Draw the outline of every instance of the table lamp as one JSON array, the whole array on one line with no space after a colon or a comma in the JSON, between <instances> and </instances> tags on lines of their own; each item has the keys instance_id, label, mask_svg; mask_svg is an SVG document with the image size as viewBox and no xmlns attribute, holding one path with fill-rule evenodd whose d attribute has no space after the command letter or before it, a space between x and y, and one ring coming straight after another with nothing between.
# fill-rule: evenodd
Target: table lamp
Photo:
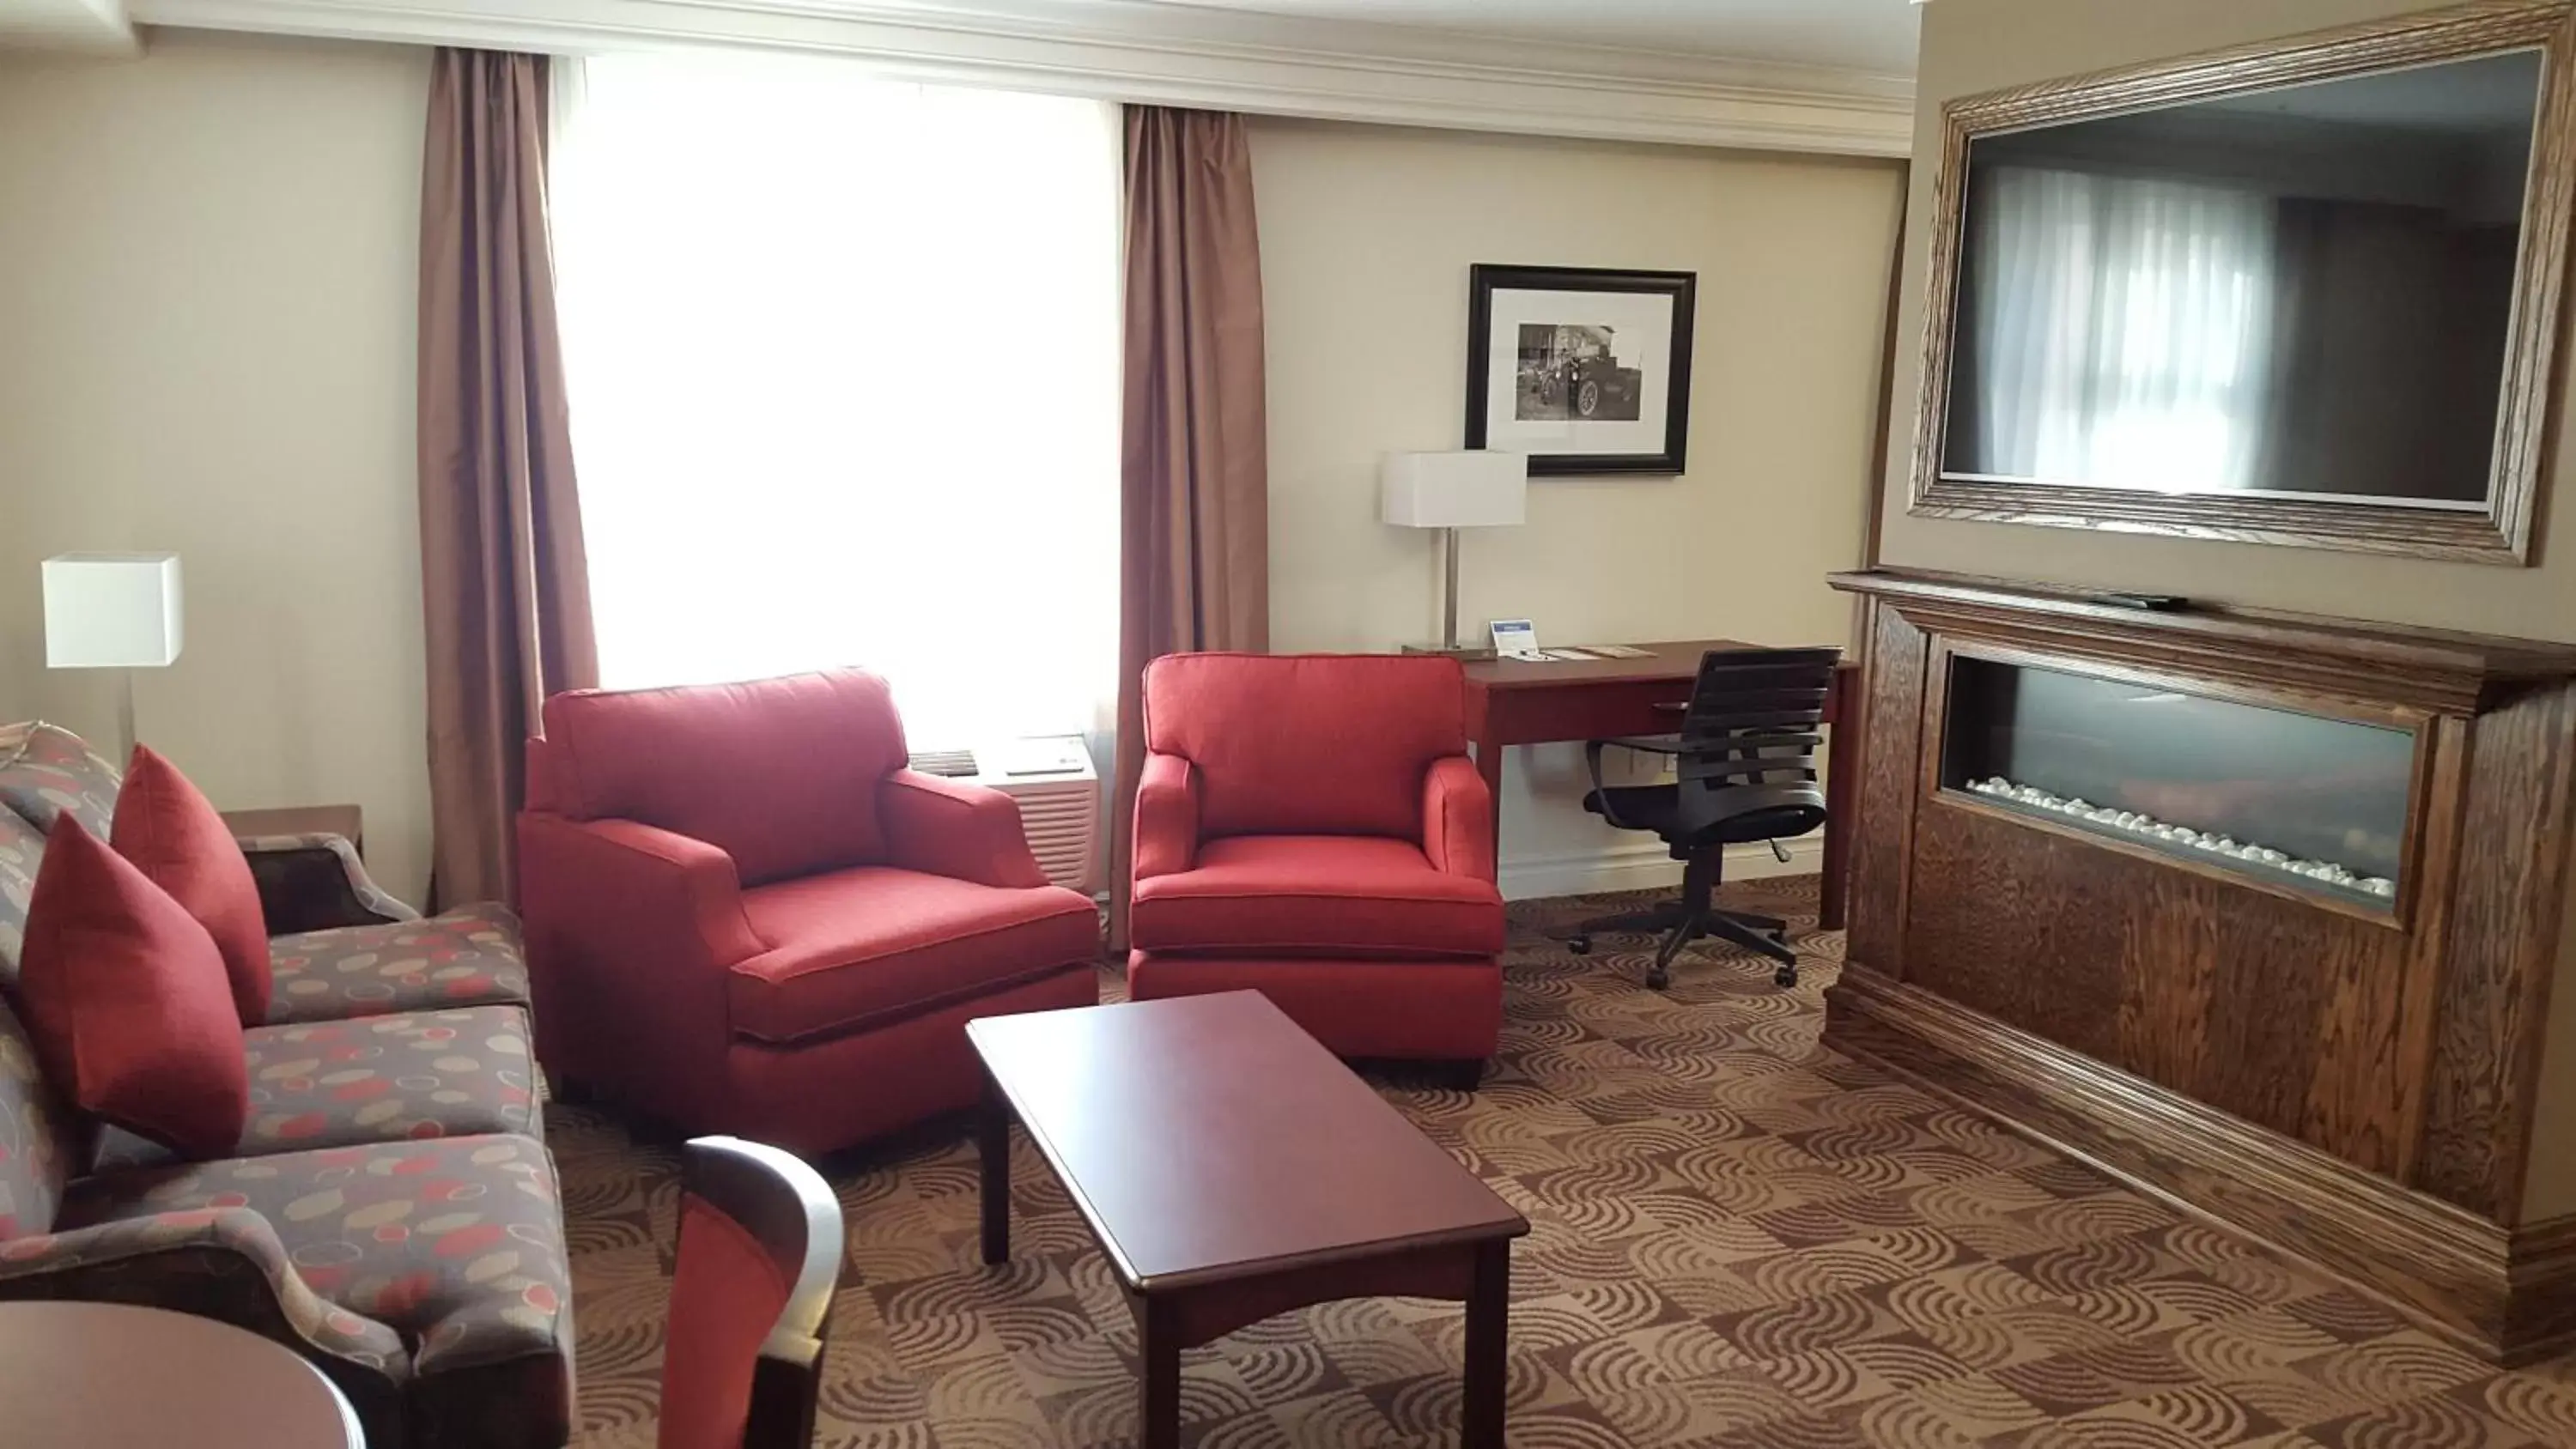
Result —
<instances>
[{"instance_id":1,"label":"table lamp","mask_svg":"<svg viewBox=\"0 0 2576 1449\"><path fill-rule=\"evenodd\" d=\"M1525 454L1480 450L1443 452L1403 452L1386 454L1381 467L1381 517L1389 525L1443 530L1445 575L1443 643L1431 646L1406 646L1406 652L1487 657L1491 646L1461 646L1458 634L1460 528L1519 525L1525 521L1528 461Z\"/></svg>"},{"instance_id":2,"label":"table lamp","mask_svg":"<svg viewBox=\"0 0 2576 1449\"><path fill-rule=\"evenodd\" d=\"M169 666L179 657L182 646L180 558L172 553L89 553L60 554L42 562L46 658L50 668L112 668L118 670L119 770L125 767L136 741L131 670Z\"/></svg>"}]
</instances>

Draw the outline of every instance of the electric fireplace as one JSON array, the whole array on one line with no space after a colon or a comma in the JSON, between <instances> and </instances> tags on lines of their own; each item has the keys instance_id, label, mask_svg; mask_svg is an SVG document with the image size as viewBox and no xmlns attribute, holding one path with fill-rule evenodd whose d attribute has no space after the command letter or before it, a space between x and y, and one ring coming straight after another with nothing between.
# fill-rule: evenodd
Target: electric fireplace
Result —
<instances>
[{"instance_id":1,"label":"electric fireplace","mask_svg":"<svg viewBox=\"0 0 2576 1449\"><path fill-rule=\"evenodd\" d=\"M1940 786L1991 804L2272 882L2386 908L2396 897L2417 739L2410 731L2273 706L2246 703L2065 667L2038 667L1955 653L1950 660Z\"/></svg>"},{"instance_id":2,"label":"electric fireplace","mask_svg":"<svg viewBox=\"0 0 2576 1449\"><path fill-rule=\"evenodd\" d=\"M2576 1341L2576 1196L2555 1185L2544 1059L2576 1044L2551 1034L2552 996L2576 991L2576 645L2206 606L2154 607L2065 588L1882 569L1832 580L1865 599L1858 828L1852 834L1846 964L1827 994L1826 1046L1895 1066L2210 1216L2373 1287L2465 1343L2518 1360Z\"/></svg>"}]
</instances>

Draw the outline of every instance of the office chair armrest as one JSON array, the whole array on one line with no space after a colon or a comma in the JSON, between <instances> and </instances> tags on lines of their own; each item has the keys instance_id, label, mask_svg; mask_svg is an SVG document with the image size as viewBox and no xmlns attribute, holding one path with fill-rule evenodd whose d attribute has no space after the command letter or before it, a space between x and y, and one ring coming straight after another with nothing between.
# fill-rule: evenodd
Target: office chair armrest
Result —
<instances>
[{"instance_id":1,"label":"office chair armrest","mask_svg":"<svg viewBox=\"0 0 2576 1449\"><path fill-rule=\"evenodd\" d=\"M1597 762L1599 749L1610 746L1676 756L1686 753L1682 744L1677 736L1630 736L1587 741L1587 758ZM1594 779L1596 789L1601 784L1596 764Z\"/></svg>"},{"instance_id":2,"label":"office chair armrest","mask_svg":"<svg viewBox=\"0 0 2576 1449\"><path fill-rule=\"evenodd\" d=\"M1605 821L1615 828L1636 830L1648 828L1622 816L1616 809L1611 792L1604 779L1601 764L1603 751L1610 746L1645 750L1676 755L1680 752L1677 740L1656 739L1651 737L1618 737L1607 739L1588 740L1585 744L1585 760L1591 784L1591 803Z\"/></svg>"}]
</instances>

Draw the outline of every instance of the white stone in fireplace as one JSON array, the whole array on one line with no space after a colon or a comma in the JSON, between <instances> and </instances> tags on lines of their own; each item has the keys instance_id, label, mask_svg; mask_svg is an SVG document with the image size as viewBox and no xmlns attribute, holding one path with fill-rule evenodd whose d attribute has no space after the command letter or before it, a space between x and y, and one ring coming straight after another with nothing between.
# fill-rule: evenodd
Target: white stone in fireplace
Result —
<instances>
[{"instance_id":1,"label":"white stone in fireplace","mask_svg":"<svg viewBox=\"0 0 2576 1449\"><path fill-rule=\"evenodd\" d=\"M1998 798L2032 809L2071 817L2114 831L2270 868L2382 899L2394 899L2395 881L2383 877L2362 875L2341 864L2294 857L2276 848L2164 822L2138 812L2092 804L2082 799L2066 797L1998 775L1969 781L1965 788L1972 793Z\"/></svg>"}]
</instances>

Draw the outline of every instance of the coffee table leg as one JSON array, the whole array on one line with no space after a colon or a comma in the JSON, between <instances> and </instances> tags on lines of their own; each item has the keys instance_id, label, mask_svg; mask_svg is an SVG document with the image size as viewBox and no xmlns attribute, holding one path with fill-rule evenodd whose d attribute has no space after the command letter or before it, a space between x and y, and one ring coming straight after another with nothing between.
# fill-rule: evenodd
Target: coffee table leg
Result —
<instances>
[{"instance_id":1,"label":"coffee table leg","mask_svg":"<svg viewBox=\"0 0 2576 1449\"><path fill-rule=\"evenodd\" d=\"M1470 1293L1466 1306L1466 1336L1461 1449L1503 1449L1509 1297L1509 1240L1498 1240L1476 1246Z\"/></svg>"},{"instance_id":2,"label":"coffee table leg","mask_svg":"<svg viewBox=\"0 0 2576 1449\"><path fill-rule=\"evenodd\" d=\"M1180 1449L1180 1341L1168 1305L1150 1298L1143 1300L1137 1314L1142 1362L1139 1449Z\"/></svg>"},{"instance_id":3,"label":"coffee table leg","mask_svg":"<svg viewBox=\"0 0 2576 1449\"><path fill-rule=\"evenodd\" d=\"M984 1095L978 1110L977 1133L979 1152L981 1206L981 1252L986 1265L1007 1262L1010 1251L1010 1107L996 1083L987 1072L984 1079Z\"/></svg>"}]
</instances>

